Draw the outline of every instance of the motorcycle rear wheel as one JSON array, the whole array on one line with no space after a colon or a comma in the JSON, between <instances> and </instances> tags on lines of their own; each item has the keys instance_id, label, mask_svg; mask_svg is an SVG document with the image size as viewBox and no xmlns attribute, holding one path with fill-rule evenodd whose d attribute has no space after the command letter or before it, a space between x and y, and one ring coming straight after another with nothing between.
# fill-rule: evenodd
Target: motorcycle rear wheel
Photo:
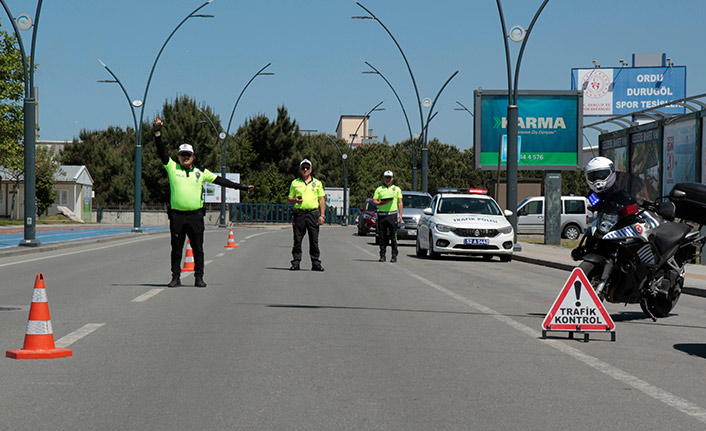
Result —
<instances>
[{"instance_id":1,"label":"motorcycle rear wheel","mask_svg":"<svg viewBox=\"0 0 706 431\"><path fill-rule=\"evenodd\" d=\"M653 315L654 317L661 318L667 317L672 309L676 306L681 294L681 292L671 300L660 296L643 301L640 302L641 309L647 316Z\"/></svg>"}]
</instances>

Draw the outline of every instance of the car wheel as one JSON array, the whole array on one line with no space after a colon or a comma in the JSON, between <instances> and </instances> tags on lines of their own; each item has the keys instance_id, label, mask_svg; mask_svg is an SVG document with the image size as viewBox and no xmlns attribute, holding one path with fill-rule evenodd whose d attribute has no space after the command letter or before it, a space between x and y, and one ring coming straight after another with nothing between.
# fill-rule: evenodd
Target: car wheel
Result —
<instances>
[{"instance_id":1,"label":"car wheel","mask_svg":"<svg viewBox=\"0 0 706 431\"><path fill-rule=\"evenodd\" d=\"M483 260L487 261L491 261L493 257L493 255L487 254L486 254L482 256Z\"/></svg>"},{"instance_id":2,"label":"car wheel","mask_svg":"<svg viewBox=\"0 0 706 431\"><path fill-rule=\"evenodd\" d=\"M575 225L569 225L564 228L562 236L565 238L575 240L573 239L578 239L581 234L581 231L579 227Z\"/></svg>"},{"instance_id":3,"label":"car wheel","mask_svg":"<svg viewBox=\"0 0 706 431\"><path fill-rule=\"evenodd\" d=\"M511 262L512 258L512 255L499 255L501 262Z\"/></svg>"},{"instance_id":4,"label":"car wheel","mask_svg":"<svg viewBox=\"0 0 706 431\"><path fill-rule=\"evenodd\" d=\"M358 230L358 236L367 236L367 231L364 230L359 227Z\"/></svg>"},{"instance_id":5,"label":"car wheel","mask_svg":"<svg viewBox=\"0 0 706 431\"><path fill-rule=\"evenodd\" d=\"M430 232L429 243L429 247L428 251L429 255L432 259L437 259L440 257L440 253L434 251L433 247L434 247L433 241L433 237L431 233Z\"/></svg>"},{"instance_id":6,"label":"car wheel","mask_svg":"<svg viewBox=\"0 0 706 431\"><path fill-rule=\"evenodd\" d=\"M419 236L418 238L417 236L415 248L416 250L416 256L419 257L426 257L427 255L427 250L422 248L421 247Z\"/></svg>"}]
</instances>

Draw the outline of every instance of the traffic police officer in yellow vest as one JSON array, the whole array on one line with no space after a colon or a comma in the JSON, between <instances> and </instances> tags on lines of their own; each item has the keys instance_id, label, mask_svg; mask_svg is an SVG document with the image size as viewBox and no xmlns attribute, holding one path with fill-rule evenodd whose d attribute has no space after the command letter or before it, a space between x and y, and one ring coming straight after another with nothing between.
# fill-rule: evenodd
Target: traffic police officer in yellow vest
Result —
<instances>
[{"instance_id":1,"label":"traffic police officer in yellow vest","mask_svg":"<svg viewBox=\"0 0 706 431\"><path fill-rule=\"evenodd\" d=\"M320 251L318 242L319 228L325 221L326 198L323 183L312 176L312 164L310 160L305 159L300 162L300 171L301 177L292 181L289 189L288 202L294 205L292 258L290 271L300 270L300 264L302 257L302 250L301 245L304 235L308 233L309 239L309 252L312 265L312 271L324 271L320 259Z\"/></svg>"},{"instance_id":2,"label":"traffic police officer in yellow vest","mask_svg":"<svg viewBox=\"0 0 706 431\"><path fill-rule=\"evenodd\" d=\"M204 182L214 183L226 187L250 191L255 186L236 183L216 175L207 169L201 169L194 167L194 151L191 144L180 144L178 152L179 164L169 157L161 137L162 121L157 117L153 124L157 153L168 174L170 187L170 205L169 214L171 245L171 265L172 279L167 286L172 287L181 286L180 277L181 271L180 267L184 242L188 235L194 254L195 287L206 287L203 277L204 269L203 235L204 231L204 217L205 213L203 208L202 187Z\"/></svg>"},{"instance_id":3,"label":"traffic police officer in yellow vest","mask_svg":"<svg viewBox=\"0 0 706 431\"><path fill-rule=\"evenodd\" d=\"M397 238L397 224L402 221L403 202L401 188L392 184L394 179L392 171L388 170L383 173L383 180L384 184L376 189L373 198L373 204L378 205L377 220L377 227L380 231L381 235L379 246L380 246L380 262L386 262L386 249L388 241L391 241L391 263L397 262L398 251Z\"/></svg>"}]
</instances>

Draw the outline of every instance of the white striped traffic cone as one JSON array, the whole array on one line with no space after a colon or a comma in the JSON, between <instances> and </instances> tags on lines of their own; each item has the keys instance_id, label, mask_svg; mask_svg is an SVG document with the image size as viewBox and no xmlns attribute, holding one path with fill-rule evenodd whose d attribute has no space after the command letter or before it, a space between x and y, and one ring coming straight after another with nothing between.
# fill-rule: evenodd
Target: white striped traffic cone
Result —
<instances>
[{"instance_id":1,"label":"white striped traffic cone","mask_svg":"<svg viewBox=\"0 0 706 431\"><path fill-rule=\"evenodd\" d=\"M184 263L184 267L182 268L182 272L194 272L195 270L195 263L194 258L193 251L190 245L190 240L187 239L187 245L185 258Z\"/></svg>"},{"instance_id":2,"label":"white striped traffic cone","mask_svg":"<svg viewBox=\"0 0 706 431\"><path fill-rule=\"evenodd\" d=\"M32 300L23 349L6 350L6 356L15 359L47 359L72 356L72 350L64 348L55 348L53 333L43 276L40 272L36 277L34 287Z\"/></svg>"}]
</instances>

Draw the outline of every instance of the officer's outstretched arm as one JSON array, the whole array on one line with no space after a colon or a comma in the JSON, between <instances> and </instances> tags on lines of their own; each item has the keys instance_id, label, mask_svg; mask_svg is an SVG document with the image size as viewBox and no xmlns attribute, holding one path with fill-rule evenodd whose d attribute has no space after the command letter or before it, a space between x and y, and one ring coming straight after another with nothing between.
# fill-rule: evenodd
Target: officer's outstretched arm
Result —
<instances>
[{"instance_id":1,"label":"officer's outstretched arm","mask_svg":"<svg viewBox=\"0 0 706 431\"><path fill-rule=\"evenodd\" d=\"M238 183L233 182L223 177L217 176L213 183L225 187L242 190L250 190L254 188L254 185L245 185Z\"/></svg>"}]
</instances>

